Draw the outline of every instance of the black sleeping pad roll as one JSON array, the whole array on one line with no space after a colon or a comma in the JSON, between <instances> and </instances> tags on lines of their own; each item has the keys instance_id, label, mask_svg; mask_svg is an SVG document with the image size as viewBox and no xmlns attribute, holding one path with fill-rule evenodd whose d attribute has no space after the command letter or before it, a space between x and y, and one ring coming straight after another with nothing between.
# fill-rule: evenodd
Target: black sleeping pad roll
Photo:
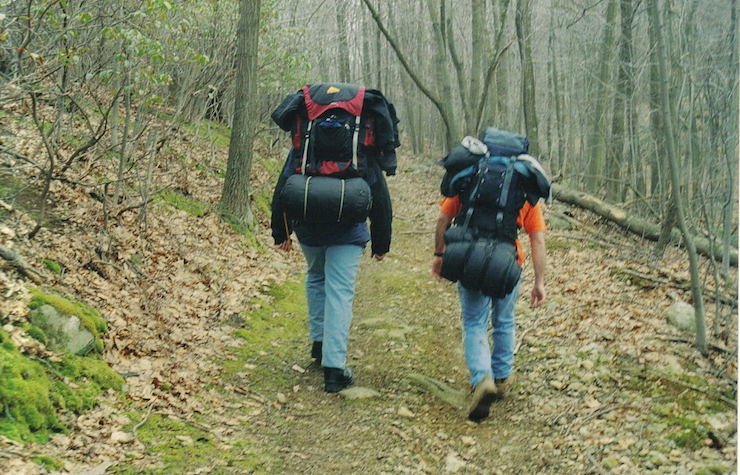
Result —
<instances>
[{"instance_id":1,"label":"black sleeping pad roll","mask_svg":"<svg viewBox=\"0 0 740 475\"><path fill-rule=\"evenodd\" d=\"M520 278L521 268L516 259L516 252L515 247L511 243L499 241L495 243L490 255L481 283L481 293L497 298L501 298L510 293Z\"/></svg>"},{"instance_id":2,"label":"black sleeping pad roll","mask_svg":"<svg viewBox=\"0 0 740 475\"><path fill-rule=\"evenodd\" d=\"M456 282L461 279L463 272L465 262L468 256L468 253L472 247L472 242L459 241L457 242L448 243L445 247L442 264L440 271L440 276L452 282Z\"/></svg>"},{"instance_id":3,"label":"black sleeping pad roll","mask_svg":"<svg viewBox=\"0 0 740 475\"><path fill-rule=\"evenodd\" d=\"M463 226L453 226L446 230L444 234L444 240L445 244L447 244L464 241L473 241L474 239L472 230Z\"/></svg>"},{"instance_id":4,"label":"black sleeping pad roll","mask_svg":"<svg viewBox=\"0 0 740 475\"><path fill-rule=\"evenodd\" d=\"M343 179L333 177L317 176L308 176L296 174L288 178L280 194L279 199L290 219L313 223L358 223L363 222L367 219L372 203L370 187L364 179L359 177Z\"/></svg>"},{"instance_id":5,"label":"black sleeping pad roll","mask_svg":"<svg viewBox=\"0 0 740 475\"><path fill-rule=\"evenodd\" d=\"M481 290L481 284L489 256L491 244L485 240L479 240L472 243L472 247L465 262L462 276L460 279L461 284L468 289L477 291Z\"/></svg>"}]
</instances>

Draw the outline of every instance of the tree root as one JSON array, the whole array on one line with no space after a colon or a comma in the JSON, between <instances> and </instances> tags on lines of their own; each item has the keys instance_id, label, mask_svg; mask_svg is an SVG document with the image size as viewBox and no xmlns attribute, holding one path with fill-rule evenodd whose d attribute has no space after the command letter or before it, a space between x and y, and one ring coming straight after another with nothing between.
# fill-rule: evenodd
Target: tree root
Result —
<instances>
[{"instance_id":1,"label":"tree root","mask_svg":"<svg viewBox=\"0 0 740 475\"><path fill-rule=\"evenodd\" d=\"M427 390L443 401L459 409L463 409L465 406L465 401L466 397L463 391L457 390L440 381L422 374L416 373L412 373L406 376L406 379L415 384Z\"/></svg>"}]
</instances>

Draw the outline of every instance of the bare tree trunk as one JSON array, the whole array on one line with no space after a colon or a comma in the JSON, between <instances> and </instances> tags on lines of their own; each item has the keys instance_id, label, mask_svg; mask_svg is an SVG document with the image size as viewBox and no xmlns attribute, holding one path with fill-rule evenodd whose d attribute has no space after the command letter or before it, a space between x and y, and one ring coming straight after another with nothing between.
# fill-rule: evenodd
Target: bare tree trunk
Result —
<instances>
[{"instance_id":1,"label":"bare tree trunk","mask_svg":"<svg viewBox=\"0 0 740 475\"><path fill-rule=\"evenodd\" d=\"M553 143L548 143L548 148L551 161L551 172L555 174L560 174L565 173L564 166L566 137L564 132L566 129L564 122L563 112L563 97L565 93L560 81L558 68L554 34L555 31L554 22L555 13L553 9L550 18L550 32L548 40L550 79L551 104L554 109L554 127L555 137L553 141L557 143L557 152L553 155Z\"/></svg>"},{"instance_id":2,"label":"bare tree trunk","mask_svg":"<svg viewBox=\"0 0 740 475\"><path fill-rule=\"evenodd\" d=\"M382 82L382 55L384 48L382 48L382 33L380 29L376 29L375 42L376 64L375 62L376 83L376 87L381 90L384 88L384 84ZM382 7L382 3L378 7L378 11ZM375 20L377 24L378 20ZM379 19L379 13L378 16Z\"/></svg>"},{"instance_id":3,"label":"bare tree trunk","mask_svg":"<svg viewBox=\"0 0 740 475\"><path fill-rule=\"evenodd\" d=\"M616 17L617 5L617 0L609 0L600 49L599 73L596 79L596 91L593 99L596 104L595 114L587 143L586 154L590 157L589 176L586 181L590 190L595 192L598 188L603 173L605 148L606 115L609 102L609 96L606 85L610 83L611 71L611 62L613 47L614 26Z\"/></svg>"},{"instance_id":4,"label":"bare tree trunk","mask_svg":"<svg viewBox=\"0 0 740 475\"><path fill-rule=\"evenodd\" d=\"M234 106L234 117L225 179L219 208L226 218L248 227L252 227L253 219L250 203L250 179L254 137L256 132L256 98L257 86L256 81L257 57L259 34L260 0L240 0L240 10L237 40L237 55L236 94Z\"/></svg>"},{"instance_id":5,"label":"bare tree trunk","mask_svg":"<svg viewBox=\"0 0 740 475\"><path fill-rule=\"evenodd\" d=\"M688 252L692 287L693 304L695 309L696 337L696 347L702 354L706 355L708 351L706 337L706 329L704 317L703 301L696 249L693 237L689 233L684 210L679 193L679 177L676 141L673 126L673 116L666 82L660 82L660 98L661 114L664 120L665 135L673 194L673 199L676 209L678 225ZM657 54L659 75L667 79L667 66L666 53L658 10L658 0L648 0L650 22L657 33L656 37L657 42L654 46Z\"/></svg>"},{"instance_id":6,"label":"bare tree trunk","mask_svg":"<svg viewBox=\"0 0 740 475\"><path fill-rule=\"evenodd\" d=\"M445 34L443 30L446 26L444 23L444 5L446 0L439 0L426 2L431 20L435 43L434 64L434 69L436 77L433 81L440 86L441 90L438 89L441 98L440 102L444 109L447 120L446 140L447 148L451 148L454 143L461 138L459 123L456 118L457 114L452 103L452 82L447 64L447 60L446 54L448 42ZM436 6L439 6L439 14L437 11ZM461 84L458 81L458 90ZM455 61L453 54L453 65ZM459 73L458 77L462 80Z\"/></svg>"},{"instance_id":7,"label":"bare tree trunk","mask_svg":"<svg viewBox=\"0 0 740 475\"><path fill-rule=\"evenodd\" d=\"M507 99L509 95L510 84L507 75L507 65L508 59L504 56L502 56L498 67L491 73L495 73L495 92L493 96L491 116L488 121L494 123L503 121L509 114L509 105ZM510 1L508 0L494 0L491 8L495 11L495 15L498 22L497 38L503 36L505 29L505 21L508 14ZM499 50L501 45L496 40L496 49Z\"/></svg>"},{"instance_id":8,"label":"bare tree trunk","mask_svg":"<svg viewBox=\"0 0 740 475\"><path fill-rule=\"evenodd\" d=\"M471 0L471 42L471 63L470 76L469 80L470 84L469 92L471 115L475 112L473 108L475 101L482 96L482 82L484 79L484 71L485 59L491 55L490 49L486 47L486 39L488 28L485 15L485 5L483 1L475 0ZM479 133L480 125L477 117L473 116L467 121L468 131L471 133Z\"/></svg>"},{"instance_id":9,"label":"bare tree trunk","mask_svg":"<svg viewBox=\"0 0 740 475\"><path fill-rule=\"evenodd\" d=\"M628 177L626 173L619 173L627 168L628 160L626 154L629 147L630 137L626 135L627 105L631 100L632 92L631 76L632 58L632 24L633 14L632 0L620 0L621 33L619 43L619 54L618 73L612 121L612 134L607 156L607 199L613 202L619 201L627 184Z\"/></svg>"},{"instance_id":10,"label":"bare tree trunk","mask_svg":"<svg viewBox=\"0 0 740 475\"><path fill-rule=\"evenodd\" d=\"M386 39L396 55L405 70L419 90L431 101L439 113L445 126L446 136L446 147L450 149L459 137L453 134L454 126L451 113L452 108L446 100L445 102L423 83L419 74L411 65L405 56L401 51L396 40L385 27L379 13L369 0L362 0L370 12L379 30Z\"/></svg>"},{"instance_id":11,"label":"bare tree trunk","mask_svg":"<svg viewBox=\"0 0 740 475\"><path fill-rule=\"evenodd\" d=\"M503 0L495 3L499 10L499 18L494 41L494 50L496 53L492 55L492 59L488 66L479 101L475 129L479 130L483 128L484 122L495 123L503 118L506 101L506 96L508 89L508 85L505 79L505 73L499 70L504 59L505 53L511 45L511 41L508 45L503 46L503 41L505 29L506 21L508 15L510 0ZM489 104L489 98L491 87L491 83L496 81L496 89L494 95L494 100ZM491 108L486 121L485 108L487 104Z\"/></svg>"},{"instance_id":12,"label":"bare tree trunk","mask_svg":"<svg viewBox=\"0 0 740 475\"><path fill-rule=\"evenodd\" d=\"M734 172L738 155L738 136L739 116L738 103L739 99L738 92L740 85L740 79L737 73L740 69L740 61L738 57L738 0L732 0L729 48L731 53L730 60L730 71L734 71L735 75L730 75L729 94L730 113L727 122L727 143L726 164L728 172L727 188L728 187L726 200L723 204L722 225L723 230L722 235L723 252L721 270L724 276L729 276L729 256L731 248L737 249L737 241L730 243L732 234L734 210L737 199L736 177Z\"/></svg>"},{"instance_id":13,"label":"bare tree trunk","mask_svg":"<svg viewBox=\"0 0 740 475\"><path fill-rule=\"evenodd\" d=\"M538 121L536 111L536 101L535 82L531 43L532 30L531 25L531 0L518 0L516 14L516 28L521 64L521 77L522 109L524 113L524 119L526 134L529 139L530 145L529 150L531 154L536 156L540 153L539 146L539 138Z\"/></svg>"},{"instance_id":14,"label":"bare tree trunk","mask_svg":"<svg viewBox=\"0 0 740 475\"><path fill-rule=\"evenodd\" d=\"M120 142L118 169L113 202L114 206L121 203L122 193L123 177L127 162L127 146L130 134L132 117L131 90L131 76L130 72L125 72L124 99L124 109L125 111L123 129Z\"/></svg>"},{"instance_id":15,"label":"bare tree trunk","mask_svg":"<svg viewBox=\"0 0 740 475\"><path fill-rule=\"evenodd\" d=\"M351 75L349 59L350 57L348 42L348 38L347 25L348 21L347 14L347 2L344 0L336 0L335 2L338 39L339 82L351 82Z\"/></svg>"}]
</instances>

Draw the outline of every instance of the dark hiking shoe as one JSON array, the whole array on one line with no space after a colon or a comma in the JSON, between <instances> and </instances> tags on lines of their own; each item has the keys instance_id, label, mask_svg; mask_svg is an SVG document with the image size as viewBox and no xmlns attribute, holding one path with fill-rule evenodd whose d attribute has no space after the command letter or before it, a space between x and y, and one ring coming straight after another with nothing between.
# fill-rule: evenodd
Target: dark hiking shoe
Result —
<instances>
[{"instance_id":1,"label":"dark hiking shoe","mask_svg":"<svg viewBox=\"0 0 740 475\"><path fill-rule=\"evenodd\" d=\"M349 368L345 369L324 367L324 374L325 392L332 393L336 393L352 385L354 381L352 372Z\"/></svg>"},{"instance_id":2,"label":"dark hiking shoe","mask_svg":"<svg viewBox=\"0 0 740 475\"><path fill-rule=\"evenodd\" d=\"M505 378L499 378L493 379L496 387L496 393L495 400L502 400L510 388L512 383L512 377L511 375Z\"/></svg>"},{"instance_id":3,"label":"dark hiking shoe","mask_svg":"<svg viewBox=\"0 0 740 475\"><path fill-rule=\"evenodd\" d=\"M321 364L322 354L322 350L323 346L321 341L314 341L312 344L311 353L311 357L316 360L319 365Z\"/></svg>"},{"instance_id":4,"label":"dark hiking shoe","mask_svg":"<svg viewBox=\"0 0 740 475\"><path fill-rule=\"evenodd\" d=\"M474 422L479 422L488 417L491 405L495 398L497 393L495 383L490 375L486 375L476 386L473 392L471 403L468 413L468 419Z\"/></svg>"}]
</instances>

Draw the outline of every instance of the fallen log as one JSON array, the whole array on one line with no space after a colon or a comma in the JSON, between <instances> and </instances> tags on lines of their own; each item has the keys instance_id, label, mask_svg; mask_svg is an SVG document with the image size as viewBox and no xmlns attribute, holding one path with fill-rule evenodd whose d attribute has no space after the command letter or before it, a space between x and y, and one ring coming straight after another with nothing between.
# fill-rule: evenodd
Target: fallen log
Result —
<instances>
[{"instance_id":1,"label":"fallen log","mask_svg":"<svg viewBox=\"0 0 740 475\"><path fill-rule=\"evenodd\" d=\"M37 271L29 266L14 250L1 245L0 246L0 256L13 268L23 276L40 285L43 281L43 276Z\"/></svg>"},{"instance_id":2,"label":"fallen log","mask_svg":"<svg viewBox=\"0 0 740 475\"><path fill-rule=\"evenodd\" d=\"M620 208L605 202L594 196L586 193L569 189L557 184L552 184L552 196L559 201L570 204L589 210L631 232L644 238L654 241L658 240L660 233L660 225L635 216ZM712 246L708 238L695 236L694 241L698 252L704 256L712 257L719 262L722 258L722 250L720 246ZM729 258L732 266L738 266L738 249L730 249ZM671 242L681 242L682 240L679 230L673 229L671 235Z\"/></svg>"}]
</instances>

